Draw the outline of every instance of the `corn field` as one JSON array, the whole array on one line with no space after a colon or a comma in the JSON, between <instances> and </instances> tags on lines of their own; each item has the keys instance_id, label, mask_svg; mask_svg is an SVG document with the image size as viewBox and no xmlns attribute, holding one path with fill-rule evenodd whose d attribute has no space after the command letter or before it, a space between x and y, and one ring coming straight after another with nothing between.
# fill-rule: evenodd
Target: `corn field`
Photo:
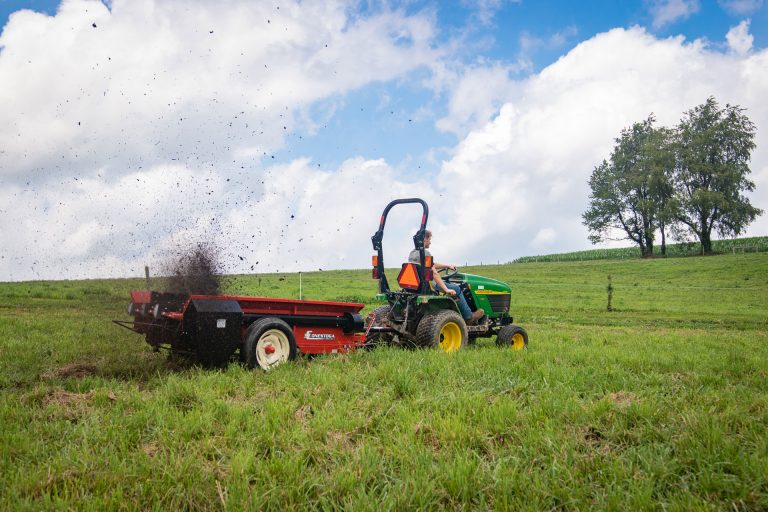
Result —
<instances>
[{"instance_id":1,"label":"corn field","mask_svg":"<svg viewBox=\"0 0 768 512\"><path fill-rule=\"evenodd\" d=\"M625 247L623 248L599 249L547 255L521 257L512 262L517 263L550 262L585 261L590 260L617 259L632 259L641 258L640 247ZM768 252L768 236L756 237L716 240L712 242L713 253L719 254L749 252ZM701 244L697 242L668 244L666 257L677 257L698 255L702 254ZM655 245L653 251L654 256L661 256L661 245Z\"/></svg>"}]
</instances>

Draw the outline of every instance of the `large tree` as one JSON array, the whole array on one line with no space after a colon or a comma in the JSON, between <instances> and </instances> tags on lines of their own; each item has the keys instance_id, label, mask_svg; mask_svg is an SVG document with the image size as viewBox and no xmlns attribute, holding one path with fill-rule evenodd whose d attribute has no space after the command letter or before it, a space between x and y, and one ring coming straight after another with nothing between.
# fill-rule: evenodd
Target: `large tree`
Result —
<instances>
[{"instance_id":1,"label":"large tree","mask_svg":"<svg viewBox=\"0 0 768 512\"><path fill-rule=\"evenodd\" d=\"M655 128L653 114L645 120L636 123L631 128L623 129L609 160L605 160L593 170L589 183L591 190L589 209L583 214L583 223L590 231L590 240L594 243L614 238L618 232L620 238L632 240L640 247L643 257L652 256L656 230L663 226L670 218L674 203L671 199L670 174L674 160L669 142L669 130Z\"/></svg>"},{"instance_id":2,"label":"large tree","mask_svg":"<svg viewBox=\"0 0 768 512\"><path fill-rule=\"evenodd\" d=\"M652 131L643 147L643 151L649 174L651 196L655 199L658 228L661 235L661 255L666 256L666 233L668 228L673 225L678 214L679 204L674 194L673 175L675 162L674 143L674 131L667 128L657 128Z\"/></svg>"},{"instance_id":3,"label":"large tree","mask_svg":"<svg viewBox=\"0 0 768 512\"><path fill-rule=\"evenodd\" d=\"M677 160L675 172L675 182L680 208L676 219L682 232L687 232L699 238L704 253L712 253L711 234L714 229L720 236L737 236L763 211L752 206L743 192L754 190L754 183L747 178L750 173L749 163L751 152L754 148L755 126L740 107L727 105L721 109L714 97L709 97L706 102L687 112L679 123L677 130Z\"/></svg>"}]
</instances>

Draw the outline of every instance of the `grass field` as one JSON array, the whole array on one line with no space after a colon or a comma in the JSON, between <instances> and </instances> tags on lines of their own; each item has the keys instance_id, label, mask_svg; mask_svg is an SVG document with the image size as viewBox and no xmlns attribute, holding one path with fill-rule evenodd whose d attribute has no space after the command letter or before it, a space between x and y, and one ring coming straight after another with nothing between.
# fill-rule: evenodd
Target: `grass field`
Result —
<instances>
[{"instance_id":1,"label":"grass field","mask_svg":"<svg viewBox=\"0 0 768 512\"><path fill-rule=\"evenodd\" d=\"M87 509L230 510L297 509L398 510L416 509L579 510L768 510L768 253L670 259L516 264L465 269L512 284L514 320L530 332L530 348L524 352L501 350L490 339L457 354L389 349L299 360L267 372L249 372L234 364L224 371L208 371L166 360L165 354L153 354L141 338L108 322L125 317L129 289L143 287L142 280L12 283L0 285L0 510ZM375 288L369 270L304 273L302 279L303 298L361 301L372 307ZM232 293L298 298L298 275L235 276L227 285ZM608 274L612 275L614 311L606 311Z\"/></svg>"}]
</instances>

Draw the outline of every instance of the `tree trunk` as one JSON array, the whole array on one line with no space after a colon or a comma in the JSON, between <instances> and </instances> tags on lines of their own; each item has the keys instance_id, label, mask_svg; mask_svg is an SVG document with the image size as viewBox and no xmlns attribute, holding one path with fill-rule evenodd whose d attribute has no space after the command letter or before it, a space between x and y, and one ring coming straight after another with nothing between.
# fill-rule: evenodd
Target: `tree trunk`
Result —
<instances>
[{"instance_id":1,"label":"tree trunk","mask_svg":"<svg viewBox=\"0 0 768 512\"><path fill-rule=\"evenodd\" d=\"M660 226L661 240L661 255L662 257L666 257L666 250L665 229L665 224L661 222Z\"/></svg>"},{"instance_id":2,"label":"tree trunk","mask_svg":"<svg viewBox=\"0 0 768 512\"><path fill-rule=\"evenodd\" d=\"M712 243L710 237L711 233L707 231L702 231L700 237L700 241L702 246L702 250L703 254L708 255L712 254Z\"/></svg>"},{"instance_id":3,"label":"tree trunk","mask_svg":"<svg viewBox=\"0 0 768 512\"><path fill-rule=\"evenodd\" d=\"M647 234L644 237L644 243L641 247L641 253L643 258L649 258L653 256L653 241L652 237Z\"/></svg>"}]
</instances>

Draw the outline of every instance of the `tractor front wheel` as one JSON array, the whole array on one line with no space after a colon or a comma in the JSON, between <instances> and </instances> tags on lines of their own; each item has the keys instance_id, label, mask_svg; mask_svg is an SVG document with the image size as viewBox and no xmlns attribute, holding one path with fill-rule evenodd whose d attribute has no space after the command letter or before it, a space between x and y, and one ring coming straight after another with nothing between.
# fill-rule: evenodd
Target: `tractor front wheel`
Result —
<instances>
[{"instance_id":1,"label":"tractor front wheel","mask_svg":"<svg viewBox=\"0 0 768 512\"><path fill-rule=\"evenodd\" d=\"M510 347L514 350L522 350L528 347L528 337L527 333L523 328L516 325L512 325L511 324L503 327L499 330L496 341L497 346L504 347Z\"/></svg>"},{"instance_id":2,"label":"tractor front wheel","mask_svg":"<svg viewBox=\"0 0 768 512\"><path fill-rule=\"evenodd\" d=\"M297 348L293 332L288 324L277 318L262 318L252 323L247 331L243 349L245 353L244 358L247 367L252 368L257 367L268 370L282 363L296 358Z\"/></svg>"},{"instance_id":3,"label":"tractor front wheel","mask_svg":"<svg viewBox=\"0 0 768 512\"><path fill-rule=\"evenodd\" d=\"M422 318L417 327L416 334L417 343L421 346L439 348L446 352L455 352L466 346L468 337L466 324L461 316L457 312L450 310L443 310L429 313Z\"/></svg>"}]
</instances>

